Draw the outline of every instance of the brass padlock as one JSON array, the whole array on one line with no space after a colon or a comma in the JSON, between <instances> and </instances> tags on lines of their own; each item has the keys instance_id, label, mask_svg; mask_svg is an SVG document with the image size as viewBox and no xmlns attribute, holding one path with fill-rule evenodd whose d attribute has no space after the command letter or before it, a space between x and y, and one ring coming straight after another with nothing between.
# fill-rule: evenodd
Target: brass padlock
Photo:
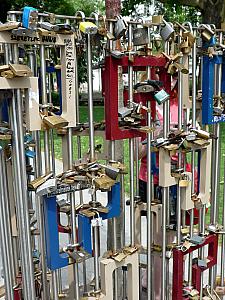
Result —
<instances>
[{"instance_id":1,"label":"brass padlock","mask_svg":"<svg viewBox=\"0 0 225 300\"><path fill-rule=\"evenodd\" d=\"M59 128L66 127L68 125L68 121L59 115L56 115L51 112L50 115L47 116L42 113L40 113L42 119L45 125L46 125L51 128Z\"/></svg>"},{"instance_id":2,"label":"brass padlock","mask_svg":"<svg viewBox=\"0 0 225 300\"><path fill-rule=\"evenodd\" d=\"M189 71L185 66L184 64L176 62L173 63L174 67L176 67L178 70L179 71L184 74L188 74L189 72Z\"/></svg>"},{"instance_id":3,"label":"brass padlock","mask_svg":"<svg viewBox=\"0 0 225 300\"><path fill-rule=\"evenodd\" d=\"M135 46L144 45L148 44L149 40L148 35L148 29L145 27L141 27L143 28L135 28L133 31L133 45Z\"/></svg>"},{"instance_id":4,"label":"brass padlock","mask_svg":"<svg viewBox=\"0 0 225 300\"><path fill-rule=\"evenodd\" d=\"M191 51L191 47L189 45L189 41L187 37L186 39L181 42L180 45L180 51L184 54L189 54Z\"/></svg>"},{"instance_id":5,"label":"brass padlock","mask_svg":"<svg viewBox=\"0 0 225 300\"><path fill-rule=\"evenodd\" d=\"M1 73L1 77L3 77L9 79L14 78L15 77L14 73L10 70L6 70L2 72Z\"/></svg>"},{"instance_id":6,"label":"brass padlock","mask_svg":"<svg viewBox=\"0 0 225 300\"><path fill-rule=\"evenodd\" d=\"M115 180L112 179L108 176L104 174L100 174L100 176L95 178L94 177L94 182L96 187L101 190L107 190L111 188L115 183Z\"/></svg>"},{"instance_id":7,"label":"brass padlock","mask_svg":"<svg viewBox=\"0 0 225 300\"><path fill-rule=\"evenodd\" d=\"M155 24L162 24L163 22L163 15L153 15L152 18L152 23Z\"/></svg>"},{"instance_id":8,"label":"brass padlock","mask_svg":"<svg viewBox=\"0 0 225 300\"><path fill-rule=\"evenodd\" d=\"M199 29L201 32L201 34L202 38L208 42L210 41L214 34L214 33L211 29L209 25L203 24L202 23L199 27Z\"/></svg>"},{"instance_id":9,"label":"brass padlock","mask_svg":"<svg viewBox=\"0 0 225 300\"><path fill-rule=\"evenodd\" d=\"M19 64L9 64L10 70L13 72L14 76L23 77L28 77L33 76L33 72L31 70L27 65Z\"/></svg>"},{"instance_id":10,"label":"brass padlock","mask_svg":"<svg viewBox=\"0 0 225 300\"><path fill-rule=\"evenodd\" d=\"M13 22L9 22L2 24L0 24L0 32L3 31L8 31L13 29L17 29L19 27L20 23L21 22L17 22L11 21Z\"/></svg>"}]
</instances>

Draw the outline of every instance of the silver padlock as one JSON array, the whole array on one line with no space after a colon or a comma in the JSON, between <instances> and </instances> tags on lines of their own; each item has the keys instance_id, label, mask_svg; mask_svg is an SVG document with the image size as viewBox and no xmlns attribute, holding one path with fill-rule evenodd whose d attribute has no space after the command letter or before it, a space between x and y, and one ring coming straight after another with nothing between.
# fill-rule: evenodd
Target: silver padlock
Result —
<instances>
[{"instance_id":1,"label":"silver padlock","mask_svg":"<svg viewBox=\"0 0 225 300\"><path fill-rule=\"evenodd\" d=\"M137 28L133 30L133 42L134 46L137 46L144 45L148 44L149 40L148 35L148 29L145 27L141 27L143 28Z\"/></svg>"},{"instance_id":2,"label":"silver padlock","mask_svg":"<svg viewBox=\"0 0 225 300\"><path fill-rule=\"evenodd\" d=\"M169 40L169 38L173 35L174 31L174 30L171 24L169 23L164 20L163 21L164 24L161 27L160 34L163 40L165 41Z\"/></svg>"},{"instance_id":3,"label":"silver padlock","mask_svg":"<svg viewBox=\"0 0 225 300\"><path fill-rule=\"evenodd\" d=\"M36 189L36 193L38 196L42 196L46 195L51 192L56 190L57 188L57 182L55 178L50 178L52 179L49 179L41 185Z\"/></svg>"},{"instance_id":4,"label":"silver padlock","mask_svg":"<svg viewBox=\"0 0 225 300\"><path fill-rule=\"evenodd\" d=\"M125 35L125 33L127 30L128 25L126 21L122 18L123 17L119 15L118 17L117 15L117 21L115 25L114 32L114 36L116 40L121 38L121 37Z\"/></svg>"}]
</instances>

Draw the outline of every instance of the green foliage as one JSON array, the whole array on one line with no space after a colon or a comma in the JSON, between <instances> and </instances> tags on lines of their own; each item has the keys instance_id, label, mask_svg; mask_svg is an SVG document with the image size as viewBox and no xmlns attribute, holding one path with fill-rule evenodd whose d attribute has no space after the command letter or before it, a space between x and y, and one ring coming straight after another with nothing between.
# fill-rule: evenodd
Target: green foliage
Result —
<instances>
[{"instance_id":1,"label":"green foliage","mask_svg":"<svg viewBox=\"0 0 225 300\"><path fill-rule=\"evenodd\" d=\"M163 4L159 1L155 1L155 14L160 14L164 15L165 19L172 22L176 21L182 23L188 20L189 21L193 24L195 24L200 21L199 12L196 8L185 6L183 6L179 4L177 4L177 1L171 0L167 0L165 4ZM144 1L136 0L124 0L123 3L122 14L125 16L131 15L135 10L137 5L140 4L150 5L153 2L150 0L142 0Z\"/></svg>"}]
</instances>

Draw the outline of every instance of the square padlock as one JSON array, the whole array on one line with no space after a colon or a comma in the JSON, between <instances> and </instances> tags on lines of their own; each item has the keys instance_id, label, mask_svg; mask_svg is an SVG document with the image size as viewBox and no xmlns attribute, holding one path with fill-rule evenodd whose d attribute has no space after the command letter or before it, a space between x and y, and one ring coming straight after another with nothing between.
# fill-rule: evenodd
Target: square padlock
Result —
<instances>
[{"instance_id":1,"label":"square padlock","mask_svg":"<svg viewBox=\"0 0 225 300\"><path fill-rule=\"evenodd\" d=\"M161 90L157 92L154 94L154 98L157 102L159 105L160 105L169 99L170 96L165 90L161 89Z\"/></svg>"}]
</instances>

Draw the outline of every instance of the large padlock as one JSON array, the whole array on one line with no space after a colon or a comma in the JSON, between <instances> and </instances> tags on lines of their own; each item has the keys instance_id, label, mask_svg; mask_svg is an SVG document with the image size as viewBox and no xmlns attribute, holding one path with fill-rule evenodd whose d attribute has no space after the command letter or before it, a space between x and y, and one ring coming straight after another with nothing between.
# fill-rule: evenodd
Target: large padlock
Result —
<instances>
[{"instance_id":1,"label":"large padlock","mask_svg":"<svg viewBox=\"0 0 225 300\"><path fill-rule=\"evenodd\" d=\"M33 74L31 70L27 65L19 64L9 64L9 67L12 72L13 72L14 76L23 77L28 77L33 76Z\"/></svg>"},{"instance_id":2,"label":"large padlock","mask_svg":"<svg viewBox=\"0 0 225 300\"><path fill-rule=\"evenodd\" d=\"M12 21L2 24L0 24L0 32L3 31L7 31L11 30L16 29L19 27L20 23L21 22L17 22Z\"/></svg>"},{"instance_id":3,"label":"large padlock","mask_svg":"<svg viewBox=\"0 0 225 300\"><path fill-rule=\"evenodd\" d=\"M170 95L163 89L161 89L161 90L157 92L154 94L154 98L157 102L159 105L163 103L169 99Z\"/></svg>"},{"instance_id":4,"label":"large padlock","mask_svg":"<svg viewBox=\"0 0 225 300\"><path fill-rule=\"evenodd\" d=\"M153 15L152 18L152 23L155 24L162 24L163 22L163 15Z\"/></svg>"},{"instance_id":5,"label":"large padlock","mask_svg":"<svg viewBox=\"0 0 225 300\"><path fill-rule=\"evenodd\" d=\"M34 7L25 6L23 10L22 20L22 24L24 28L35 30L37 29L38 16L38 12L37 9L33 8Z\"/></svg>"},{"instance_id":6,"label":"large padlock","mask_svg":"<svg viewBox=\"0 0 225 300\"><path fill-rule=\"evenodd\" d=\"M79 26L80 31L85 34L88 34L92 35L97 33L98 29L98 28L94 23L90 22L81 22Z\"/></svg>"},{"instance_id":7,"label":"large padlock","mask_svg":"<svg viewBox=\"0 0 225 300\"><path fill-rule=\"evenodd\" d=\"M164 20L163 21L164 24L161 27L160 34L163 40L165 41L169 40L172 35L174 34L174 30L170 23L169 23Z\"/></svg>"},{"instance_id":8,"label":"large padlock","mask_svg":"<svg viewBox=\"0 0 225 300\"><path fill-rule=\"evenodd\" d=\"M126 31L128 26L126 21L122 18L123 17L119 15L117 18L117 19L114 30L114 35L115 39L119 39L123 36L125 35Z\"/></svg>"},{"instance_id":9,"label":"large padlock","mask_svg":"<svg viewBox=\"0 0 225 300\"><path fill-rule=\"evenodd\" d=\"M76 20L77 18L77 23L73 24L76 26L74 26L76 31L76 38L78 42L81 42L83 39L83 37L79 27L79 23L81 22L85 22L85 16L84 12L80 11L77 11L75 15Z\"/></svg>"},{"instance_id":10,"label":"large padlock","mask_svg":"<svg viewBox=\"0 0 225 300\"><path fill-rule=\"evenodd\" d=\"M214 35L214 33L211 28L210 25L205 24L201 24L199 27L199 28L201 32L202 39L208 42L210 42L211 39Z\"/></svg>"},{"instance_id":11,"label":"large padlock","mask_svg":"<svg viewBox=\"0 0 225 300\"><path fill-rule=\"evenodd\" d=\"M68 121L61 116L60 115L56 115L51 112L50 115L47 116L41 113L40 114L43 121L45 125L46 125L51 128L59 128L66 127L68 125Z\"/></svg>"},{"instance_id":12,"label":"large padlock","mask_svg":"<svg viewBox=\"0 0 225 300\"><path fill-rule=\"evenodd\" d=\"M91 37L91 42L92 46L99 47L100 47L101 43L101 39L102 40L104 35L99 34L99 15L97 13L93 12L90 15L91 20L92 18L96 21L94 21L96 26L98 27L97 30L96 34L92 34Z\"/></svg>"},{"instance_id":13,"label":"large padlock","mask_svg":"<svg viewBox=\"0 0 225 300\"><path fill-rule=\"evenodd\" d=\"M143 28L137 28L133 30L133 42L134 46L144 45L148 44L149 40L148 35L148 29L145 27L141 27Z\"/></svg>"}]
</instances>

